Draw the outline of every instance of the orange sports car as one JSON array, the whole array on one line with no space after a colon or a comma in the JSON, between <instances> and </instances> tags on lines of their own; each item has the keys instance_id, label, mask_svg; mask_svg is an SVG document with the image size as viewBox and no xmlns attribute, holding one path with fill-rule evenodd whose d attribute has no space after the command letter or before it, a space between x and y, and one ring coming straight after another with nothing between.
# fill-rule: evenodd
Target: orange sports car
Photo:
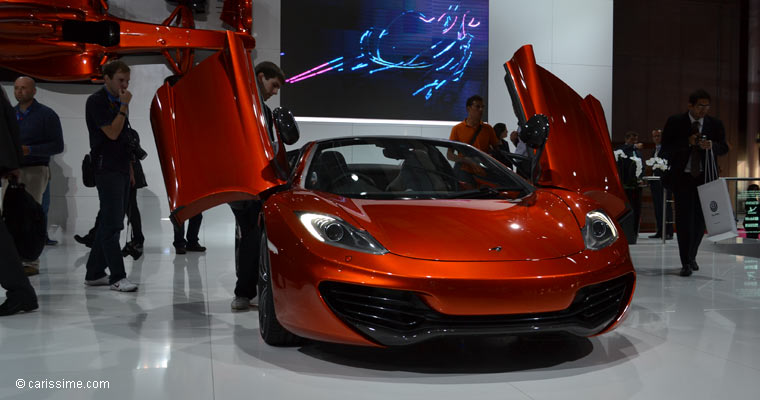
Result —
<instances>
[{"instance_id":1,"label":"orange sports car","mask_svg":"<svg viewBox=\"0 0 760 400\"><path fill-rule=\"evenodd\" d=\"M505 66L507 86L522 127L521 138L535 149L530 183L494 159L467 144L421 137L365 136L314 141L304 144L295 156L288 157L284 147L297 139L297 129L288 111L274 110L274 129L269 130L245 45L230 33L225 50L205 60L172 86L168 83L158 90L152 108L152 120L174 220L180 221L217 204L244 199L262 200L259 275L259 317L261 337L270 345L294 344L299 337L364 346L400 346L443 336L476 335L508 335L560 331L588 337L612 330L624 318L634 291L636 277L622 229L630 223L630 209L617 176L605 119L599 102L592 97L581 98L570 87L536 64L530 45L521 48Z\"/></svg>"}]
</instances>

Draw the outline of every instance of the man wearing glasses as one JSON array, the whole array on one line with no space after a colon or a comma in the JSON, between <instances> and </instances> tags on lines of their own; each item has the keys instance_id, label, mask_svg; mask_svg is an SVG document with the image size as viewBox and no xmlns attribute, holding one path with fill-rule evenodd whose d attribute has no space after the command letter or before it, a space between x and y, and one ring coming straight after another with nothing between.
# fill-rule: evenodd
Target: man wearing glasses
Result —
<instances>
[{"instance_id":1,"label":"man wearing glasses","mask_svg":"<svg viewBox=\"0 0 760 400\"><path fill-rule=\"evenodd\" d=\"M671 168L663 183L672 190L675 198L675 219L681 266L680 276L689 276L700 268L695 260L705 229L705 223L696 186L705 183L705 165L711 161L706 159L706 150L712 149L715 158L728 152L723 122L707 115L710 107L710 95L700 88L689 96L688 112L671 116L666 122L662 136L662 152Z\"/></svg>"}]
</instances>

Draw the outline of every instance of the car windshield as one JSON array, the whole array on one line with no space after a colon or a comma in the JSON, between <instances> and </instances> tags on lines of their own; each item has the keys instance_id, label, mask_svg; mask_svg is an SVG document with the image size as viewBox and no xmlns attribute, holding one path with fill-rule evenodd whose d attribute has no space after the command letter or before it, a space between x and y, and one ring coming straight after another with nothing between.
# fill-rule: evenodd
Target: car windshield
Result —
<instances>
[{"instance_id":1,"label":"car windshield","mask_svg":"<svg viewBox=\"0 0 760 400\"><path fill-rule=\"evenodd\" d=\"M485 198L517 199L533 192L532 186L501 164L473 147L460 143L431 139L401 137L397 138L368 138L337 139L319 143L310 159L303 185L308 189L313 189L353 198L384 199L444 199Z\"/></svg>"}]
</instances>

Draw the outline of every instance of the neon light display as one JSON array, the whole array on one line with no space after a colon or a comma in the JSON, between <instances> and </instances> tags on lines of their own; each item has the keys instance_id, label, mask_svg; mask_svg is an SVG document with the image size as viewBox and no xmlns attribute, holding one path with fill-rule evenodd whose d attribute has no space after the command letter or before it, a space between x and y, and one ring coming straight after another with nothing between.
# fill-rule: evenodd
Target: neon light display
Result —
<instances>
[{"instance_id":1,"label":"neon light display","mask_svg":"<svg viewBox=\"0 0 760 400\"><path fill-rule=\"evenodd\" d=\"M282 57L282 66L288 76L281 101L300 115L327 117L353 117L431 119L456 120L462 118L464 100L472 94L487 95L488 0L468 1L437 0L417 1L390 1L370 0L338 2L334 1L282 0L282 50L287 55ZM321 90L333 94L332 100L324 99ZM325 102L338 106L333 110L325 110Z\"/></svg>"}]
</instances>

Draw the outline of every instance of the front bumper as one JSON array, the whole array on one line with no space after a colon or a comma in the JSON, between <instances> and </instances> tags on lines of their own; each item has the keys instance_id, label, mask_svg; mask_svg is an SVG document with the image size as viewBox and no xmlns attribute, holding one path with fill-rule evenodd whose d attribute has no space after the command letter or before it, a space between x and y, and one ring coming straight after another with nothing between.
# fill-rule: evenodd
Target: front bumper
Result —
<instances>
[{"instance_id":1,"label":"front bumper","mask_svg":"<svg viewBox=\"0 0 760 400\"><path fill-rule=\"evenodd\" d=\"M413 344L437 337L448 336L493 335L509 335L544 332L565 332L581 336L590 336L605 330L626 307L633 291L635 278L633 272L609 281L587 286L580 289L569 307L561 311L507 315L480 315L468 316L443 314L429 307L416 292L371 287L337 282L324 282L319 286L320 292L328 306L342 321L373 341L386 346L396 346Z\"/></svg>"}]
</instances>

